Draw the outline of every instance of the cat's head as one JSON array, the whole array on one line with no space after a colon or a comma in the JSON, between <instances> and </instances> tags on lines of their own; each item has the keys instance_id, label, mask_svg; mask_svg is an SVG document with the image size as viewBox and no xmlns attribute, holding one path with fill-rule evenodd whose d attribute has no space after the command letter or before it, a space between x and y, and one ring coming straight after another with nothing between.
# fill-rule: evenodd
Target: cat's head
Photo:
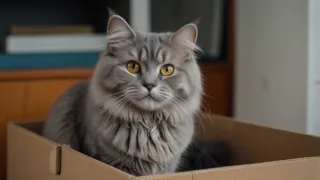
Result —
<instances>
[{"instance_id":1,"label":"cat's head","mask_svg":"<svg viewBox=\"0 0 320 180\"><path fill-rule=\"evenodd\" d=\"M199 50L196 44L198 31L196 25L191 23L182 27L174 33L145 33L134 31L126 21L121 17L117 15L112 15L109 19L107 29L107 50L102 54L96 67L95 74L93 78L105 93L109 100L112 98L113 102L120 108L128 104L146 111L154 111L160 108L171 106L179 106L184 107L184 103L190 103L191 99L199 98L202 91L200 71L195 59L194 51ZM198 102L193 106L198 106Z\"/></svg>"}]
</instances>

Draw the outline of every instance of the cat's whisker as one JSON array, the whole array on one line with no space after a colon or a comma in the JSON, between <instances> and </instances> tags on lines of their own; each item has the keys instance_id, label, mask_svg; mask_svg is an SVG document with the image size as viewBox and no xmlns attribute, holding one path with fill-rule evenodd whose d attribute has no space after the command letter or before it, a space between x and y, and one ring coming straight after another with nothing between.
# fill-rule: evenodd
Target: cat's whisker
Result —
<instances>
[{"instance_id":1,"label":"cat's whisker","mask_svg":"<svg viewBox=\"0 0 320 180\"><path fill-rule=\"evenodd\" d=\"M117 103L117 109L116 107L117 111L116 110L115 114L118 115L118 112L121 111L121 110L126 103L127 103L128 99L124 97L124 98L121 99L121 101Z\"/></svg>"},{"instance_id":2,"label":"cat's whisker","mask_svg":"<svg viewBox=\"0 0 320 180\"><path fill-rule=\"evenodd\" d=\"M215 100L217 99L213 97L204 92L203 91L203 96L205 96L211 99Z\"/></svg>"},{"instance_id":3,"label":"cat's whisker","mask_svg":"<svg viewBox=\"0 0 320 180\"><path fill-rule=\"evenodd\" d=\"M113 110L109 108L102 108L101 111L101 113L104 117L104 119L108 119L111 114L111 113ZM123 95L117 97L115 100L115 104L118 104L123 101L123 99L125 96L125 94L121 94ZM116 109L118 109L117 107Z\"/></svg>"},{"instance_id":4,"label":"cat's whisker","mask_svg":"<svg viewBox=\"0 0 320 180\"><path fill-rule=\"evenodd\" d=\"M120 94L124 95L126 93L124 92L130 91L134 89L135 89L135 87L129 86L129 87L121 91L114 93L110 94L112 95L116 95Z\"/></svg>"},{"instance_id":5,"label":"cat's whisker","mask_svg":"<svg viewBox=\"0 0 320 180\"><path fill-rule=\"evenodd\" d=\"M205 100L203 98L202 103L203 101L202 105L201 109L202 108L204 113L209 113L210 115L211 112L209 104L205 101L207 100Z\"/></svg>"},{"instance_id":6,"label":"cat's whisker","mask_svg":"<svg viewBox=\"0 0 320 180\"><path fill-rule=\"evenodd\" d=\"M181 109L184 114L185 112L185 115L188 115L187 109L186 111L185 108L182 107L180 103L175 99L177 98L173 98L172 101L174 103L178 106L177 107Z\"/></svg>"},{"instance_id":7,"label":"cat's whisker","mask_svg":"<svg viewBox=\"0 0 320 180\"><path fill-rule=\"evenodd\" d=\"M206 134L206 130L205 125L201 122L199 121L205 121L205 117L204 114L199 113L198 119L195 120L195 123L199 124L201 129L203 133L203 136L207 135Z\"/></svg>"},{"instance_id":8,"label":"cat's whisker","mask_svg":"<svg viewBox=\"0 0 320 180\"><path fill-rule=\"evenodd\" d=\"M124 94L125 92L126 91L121 91L119 92L110 94L110 96L115 96L120 94Z\"/></svg>"},{"instance_id":9,"label":"cat's whisker","mask_svg":"<svg viewBox=\"0 0 320 180\"><path fill-rule=\"evenodd\" d=\"M184 101L186 100L179 98L175 98L185 105L187 105L188 102ZM195 115L201 116L200 115L198 111L193 112L195 113Z\"/></svg>"},{"instance_id":10,"label":"cat's whisker","mask_svg":"<svg viewBox=\"0 0 320 180\"><path fill-rule=\"evenodd\" d=\"M111 113L110 114L110 110L106 109L100 114L103 114L104 115L104 119L106 119L106 121L109 117Z\"/></svg>"}]
</instances>

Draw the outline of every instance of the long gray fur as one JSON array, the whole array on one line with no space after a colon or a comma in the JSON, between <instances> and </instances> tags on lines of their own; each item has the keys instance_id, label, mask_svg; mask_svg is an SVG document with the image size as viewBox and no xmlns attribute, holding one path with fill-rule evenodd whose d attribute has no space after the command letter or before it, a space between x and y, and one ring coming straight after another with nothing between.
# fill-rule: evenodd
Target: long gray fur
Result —
<instances>
[{"instance_id":1,"label":"long gray fur","mask_svg":"<svg viewBox=\"0 0 320 180\"><path fill-rule=\"evenodd\" d=\"M47 117L43 131L44 137L61 144L68 144L73 148L89 155L117 168L134 175L145 175L174 172L179 164L181 155L192 140L194 129L194 118L199 110L202 91L201 74L194 55L197 30L195 24L188 24L174 33L143 33L133 30L120 16L114 15L109 18L107 38L108 48L101 55L90 80L75 85L58 98ZM169 77L159 76L159 67L169 63L175 66L174 74ZM129 60L135 60L141 64L141 72L137 74L132 74L126 70L126 65ZM142 83L153 83L157 86L149 93Z\"/></svg>"}]
</instances>

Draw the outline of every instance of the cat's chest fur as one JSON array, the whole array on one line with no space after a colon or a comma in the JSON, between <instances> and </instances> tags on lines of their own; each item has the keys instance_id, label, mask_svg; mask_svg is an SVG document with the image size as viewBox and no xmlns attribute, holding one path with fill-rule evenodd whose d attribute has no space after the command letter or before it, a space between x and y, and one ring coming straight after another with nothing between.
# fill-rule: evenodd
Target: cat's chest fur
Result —
<instances>
[{"instance_id":1,"label":"cat's chest fur","mask_svg":"<svg viewBox=\"0 0 320 180\"><path fill-rule=\"evenodd\" d=\"M134 120L127 121L118 116L108 114L106 117L104 114L99 114L92 119L92 122L89 130L90 134L86 140L88 144L92 144L90 152L92 156L97 156L103 161L113 166L137 175L149 174L166 173L173 172L178 164L181 155L191 141L193 135L194 127L193 117L191 116L179 117L185 119L172 119L173 117L168 116L148 115L139 117L138 115Z\"/></svg>"}]
</instances>

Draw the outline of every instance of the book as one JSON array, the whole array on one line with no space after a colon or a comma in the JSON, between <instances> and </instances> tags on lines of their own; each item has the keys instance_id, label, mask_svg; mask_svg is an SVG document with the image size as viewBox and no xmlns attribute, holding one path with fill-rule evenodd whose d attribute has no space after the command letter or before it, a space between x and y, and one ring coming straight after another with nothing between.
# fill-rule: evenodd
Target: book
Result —
<instances>
[{"instance_id":1,"label":"book","mask_svg":"<svg viewBox=\"0 0 320 180\"><path fill-rule=\"evenodd\" d=\"M51 69L60 68L58 69L67 68L90 68L94 67L96 63L99 58L100 53L92 52L81 52L71 53L31 53L23 54L25 53L13 54L8 54L0 53L0 70L16 70L39 69Z\"/></svg>"},{"instance_id":2,"label":"book","mask_svg":"<svg viewBox=\"0 0 320 180\"><path fill-rule=\"evenodd\" d=\"M94 28L90 25L15 25L10 28L10 34L13 35L17 35L36 34L75 34L92 33L94 32Z\"/></svg>"},{"instance_id":3,"label":"book","mask_svg":"<svg viewBox=\"0 0 320 180\"><path fill-rule=\"evenodd\" d=\"M6 37L5 47L6 49L6 53L32 53L65 52L99 52L103 51L106 47L107 42L104 34L56 34L54 35L10 35Z\"/></svg>"}]
</instances>

